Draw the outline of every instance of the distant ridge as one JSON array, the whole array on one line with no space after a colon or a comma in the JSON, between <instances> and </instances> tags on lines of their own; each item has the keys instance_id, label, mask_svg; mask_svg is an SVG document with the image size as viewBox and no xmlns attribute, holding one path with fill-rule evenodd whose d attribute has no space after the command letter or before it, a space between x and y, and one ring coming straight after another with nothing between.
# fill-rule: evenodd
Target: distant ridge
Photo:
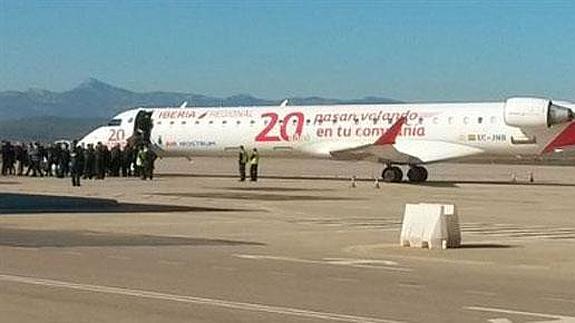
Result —
<instances>
[{"instance_id":1,"label":"distant ridge","mask_svg":"<svg viewBox=\"0 0 575 323\"><path fill-rule=\"evenodd\" d=\"M0 120L11 120L24 118L50 116L68 118L109 118L121 111L138 106L178 106L184 101L188 101L193 106L245 106L268 105L278 105L286 98L274 99L266 99L258 98L248 94L242 94L221 98L189 93L167 92L158 91L150 92L135 92L111 85L94 78L89 78L73 89L63 92L54 92L41 89L31 89L27 91L8 91L0 92ZM368 97L360 99L345 100L319 97L297 97L289 98L290 104L299 105L313 105L355 103L396 103L400 101L383 97Z\"/></svg>"}]
</instances>

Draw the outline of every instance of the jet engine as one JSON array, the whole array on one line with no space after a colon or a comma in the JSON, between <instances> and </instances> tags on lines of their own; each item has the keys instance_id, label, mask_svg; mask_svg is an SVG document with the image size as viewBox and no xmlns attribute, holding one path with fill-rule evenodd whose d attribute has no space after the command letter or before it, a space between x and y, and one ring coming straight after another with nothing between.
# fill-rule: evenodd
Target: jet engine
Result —
<instances>
[{"instance_id":1,"label":"jet engine","mask_svg":"<svg viewBox=\"0 0 575 323\"><path fill-rule=\"evenodd\" d=\"M546 99L534 98L511 98L506 101L504 109L504 119L506 124L510 126L525 128L535 128L550 127L553 125L568 122L574 119L574 114L571 109L554 104L552 101Z\"/></svg>"}]
</instances>

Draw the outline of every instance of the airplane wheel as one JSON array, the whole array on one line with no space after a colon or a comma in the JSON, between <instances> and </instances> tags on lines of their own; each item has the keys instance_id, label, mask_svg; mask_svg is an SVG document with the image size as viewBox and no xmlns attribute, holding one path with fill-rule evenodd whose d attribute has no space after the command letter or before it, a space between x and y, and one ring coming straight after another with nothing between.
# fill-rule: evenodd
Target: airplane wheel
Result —
<instances>
[{"instance_id":1,"label":"airplane wheel","mask_svg":"<svg viewBox=\"0 0 575 323\"><path fill-rule=\"evenodd\" d=\"M391 167L387 167L383 170L382 174L382 178L384 182L401 182L403 177L403 173L401 169L399 167L393 166Z\"/></svg>"},{"instance_id":2,"label":"airplane wheel","mask_svg":"<svg viewBox=\"0 0 575 323\"><path fill-rule=\"evenodd\" d=\"M428 172L424 167L418 166L414 166L409 169L407 176L410 182L424 182L427 180L428 176Z\"/></svg>"}]
</instances>

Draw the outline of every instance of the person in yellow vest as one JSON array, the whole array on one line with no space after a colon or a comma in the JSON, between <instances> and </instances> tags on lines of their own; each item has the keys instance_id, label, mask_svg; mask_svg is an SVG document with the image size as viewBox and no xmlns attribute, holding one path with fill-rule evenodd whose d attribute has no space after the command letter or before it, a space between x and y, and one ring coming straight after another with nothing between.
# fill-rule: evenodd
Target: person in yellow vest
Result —
<instances>
[{"instance_id":1,"label":"person in yellow vest","mask_svg":"<svg viewBox=\"0 0 575 323\"><path fill-rule=\"evenodd\" d=\"M239 165L240 181L245 181L246 177L246 165L248 162L248 153L245 149L243 145L241 147L240 145L239 156Z\"/></svg>"},{"instance_id":2,"label":"person in yellow vest","mask_svg":"<svg viewBox=\"0 0 575 323\"><path fill-rule=\"evenodd\" d=\"M251 181L257 181L258 173L258 166L260 157L258 152L256 148L254 148L252 152L249 160L250 164L250 177Z\"/></svg>"}]
</instances>

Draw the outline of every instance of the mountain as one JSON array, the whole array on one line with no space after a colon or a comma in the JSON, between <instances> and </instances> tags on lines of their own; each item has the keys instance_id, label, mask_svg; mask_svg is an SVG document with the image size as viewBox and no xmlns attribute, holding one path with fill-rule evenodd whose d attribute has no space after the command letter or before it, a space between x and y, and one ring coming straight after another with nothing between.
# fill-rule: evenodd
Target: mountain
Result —
<instances>
[{"instance_id":1,"label":"mountain","mask_svg":"<svg viewBox=\"0 0 575 323\"><path fill-rule=\"evenodd\" d=\"M39 89L31 89L27 91L10 91L0 92L0 120L11 120L25 118L50 116L68 118L109 118L121 111L138 106L179 106L182 102L187 101L193 106L245 106L268 105L279 105L282 99L273 100L257 98L246 94L236 95L224 98L213 97L190 93L166 92L134 92L102 82L94 78L90 78L71 90L63 92L55 92ZM345 100L314 97L289 99L291 104L305 105L316 104L355 103L390 103L399 101L387 98L372 97L356 100Z\"/></svg>"},{"instance_id":2,"label":"mountain","mask_svg":"<svg viewBox=\"0 0 575 323\"><path fill-rule=\"evenodd\" d=\"M63 92L54 92L41 89L30 89L26 91L8 91L0 92L0 139L50 141L63 138L77 138L99 125L119 112L135 107L179 106L182 102L187 101L190 106L206 107L231 106L260 106L279 105L283 99L272 100L259 98L245 94L235 95L223 98L214 97L190 93L166 92L135 92L111 85L93 78L89 78L71 90ZM288 99L291 105L313 105L353 103L396 103L400 101L381 97L370 97L354 100L345 100L315 97L296 97Z\"/></svg>"},{"instance_id":3,"label":"mountain","mask_svg":"<svg viewBox=\"0 0 575 323\"><path fill-rule=\"evenodd\" d=\"M105 124L106 119L78 118L63 118L46 116L44 117L39 117L25 118L17 120L0 120L0 139L5 140L28 142L32 142L36 141L43 142L53 142L59 139L77 139L81 138L91 130L101 125Z\"/></svg>"}]
</instances>

